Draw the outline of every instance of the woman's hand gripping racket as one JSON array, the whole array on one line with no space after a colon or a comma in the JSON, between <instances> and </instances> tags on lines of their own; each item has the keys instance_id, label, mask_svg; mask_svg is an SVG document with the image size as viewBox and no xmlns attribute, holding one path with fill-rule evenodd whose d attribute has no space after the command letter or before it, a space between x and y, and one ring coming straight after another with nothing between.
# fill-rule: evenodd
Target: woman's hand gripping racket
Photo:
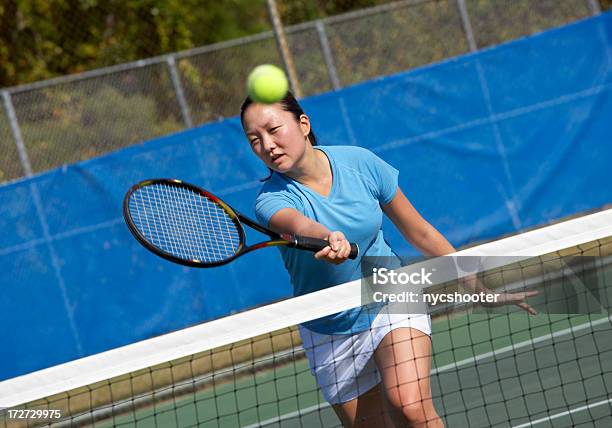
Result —
<instances>
[{"instance_id":1,"label":"woman's hand gripping racket","mask_svg":"<svg viewBox=\"0 0 612 428\"><path fill-rule=\"evenodd\" d=\"M130 231L143 246L161 257L180 264L195 267L212 267L225 264L246 253L261 248L284 245L294 248L316 252L329 245L326 240L299 236L290 234L279 234L260 225L234 210L216 196L196 186L175 179L152 179L143 181L133 186L126 194L123 204L123 214ZM271 240L246 247L243 223L256 230L269 236ZM351 244L351 252L348 258L355 259L359 252L357 244Z\"/></svg>"}]
</instances>

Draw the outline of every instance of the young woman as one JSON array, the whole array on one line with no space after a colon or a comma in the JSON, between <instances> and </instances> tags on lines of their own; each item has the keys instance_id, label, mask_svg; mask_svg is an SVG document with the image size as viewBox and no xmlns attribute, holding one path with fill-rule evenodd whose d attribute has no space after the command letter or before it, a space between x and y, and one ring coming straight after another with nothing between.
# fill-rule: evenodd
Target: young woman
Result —
<instances>
[{"instance_id":1,"label":"young woman","mask_svg":"<svg viewBox=\"0 0 612 428\"><path fill-rule=\"evenodd\" d=\"M406 239L425 255L438 256L455 252L453 246L415 210L398 186L398 171L367 150L351 146L318 146L309 119L290 92L282 101L271 105L257 104L247 98L240 109L243 128L253 151L271 171L256 200L255 213L261 222L278 231L326 239L330 245L313 256L307 252L280 247L282 258L290 275L296 296L360 278L360 261L363 256L397 257L384 239L381 228L383 213L388 216ZM377 306L357 308L306 323L299 328L311 369L324 396L334 409L346 427L442 427L443 423L433 405L429 376L431 361L431 323L428 315L405 315L391 314ZM514 303L529 311L533 311L524 301L526 293L505 295L505 303ZM350 247L349 240L360 245L360 254L357 260L349 260Z\"/></svg>"}]
</instances>

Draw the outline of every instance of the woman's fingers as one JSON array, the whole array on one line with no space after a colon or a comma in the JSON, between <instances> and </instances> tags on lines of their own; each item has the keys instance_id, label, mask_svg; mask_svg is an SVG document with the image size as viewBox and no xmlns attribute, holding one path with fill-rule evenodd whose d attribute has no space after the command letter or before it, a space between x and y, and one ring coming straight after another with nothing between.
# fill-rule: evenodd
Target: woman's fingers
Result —
<instances>
[{"instance_id":1,"label":"woman's fingers","mask_svg":"<svg viewBox=\"0 0 612 428\"><path fill-rule=\"evenodd\" d=\"M496 306L509 304L513 304L524 310L530 314L534 315L538 313L534 308L525 301L528 298L539 294L539 290L533 290L531 291L515 293L502 293L498 295L498 303L489 306Z\"/></svg>"},{"instance_id":2,"label":"woman's fingers","mask_svg":"<svg viewBox=\"0 0 612 428\"><path fill-rule=\"evenodd\" d=\"M345 260L349 258L351 251L351 246L350 242L346 239L345 238L342 242L342 248L340 252L342 259Z\"/></svg>"},{"instance_id":3,"label":"woman's fingers","mask_svg":"<svg viewBox=\"0 0 612 428\"><path fill-rule=\"evenodd\" d=\"M345 260L347 256L345 248L346 248L343 241L338 241L331 245L330 246L331 249L327 256L328 259L333 262L338 263Z\"/></svg>"},{"instance_id":4,"label":"woman's fingers","mask_svg":"<svg viewBox=\"0 0 612 428\"><path fill-rule=\"evenodd\" d=\"M337 231L329 234L327 238L329 245L315 254L315 258L337 264L344 262L350 254L350 244L343 234Z\"/></svg>"},{"instance_id":5,"label":"woman's fingers","mask_svg":"<svg viewBox=\"0 0 612 428\"><path fill-rule=\"evenodd\" d=\"M532 315L536 315L537 313L537 312L533 307L528 304L524 302L517 304L517 306L526 311L530 314Z\"/></svg>"},{"instance_id":6,"label":"woman's fingers","mask_svg":"<svg viewBox=\"0 0 612 428\"><path fill-rule=\"evenodd\" d=\"M539 291L535 290L531 291L525 292L515 294L516 303L515 304L522 309L533 315L537 314L536 310L532 306L525 302L525 299L539 294Z\"/></svg>"},{"instance_id":7,"label":"woman's fingers","mask_svg":"<svg viewBox=\"0 0 612 428\"><path fill-rule=\"evenodd\" d=\"M331 248L329 245L321 250L315 253L315 255L314 255L316 259L323 259L327 257L331 250Z\"/></svg>"}]
</instances>

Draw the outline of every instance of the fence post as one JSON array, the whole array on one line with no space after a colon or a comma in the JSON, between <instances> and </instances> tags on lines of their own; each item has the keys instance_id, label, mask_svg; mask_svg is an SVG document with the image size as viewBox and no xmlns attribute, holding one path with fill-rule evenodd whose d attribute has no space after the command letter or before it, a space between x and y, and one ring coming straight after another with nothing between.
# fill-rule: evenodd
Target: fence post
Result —
<instances>
[{"instance_id":1,"label":"fence post","mask_svg":"<svg viewBox=\"0 0 612 428\"><path fill-rule=\"evenodd\" d=\"M180 107L183 120L187 128L191 128L193 124L189 107L186 100L176 65L176 62L174 56L170 55L166 57L166 61L168 65L171 77L172 82L175 90L178 103Z\"/></svg>"},{"instance_id":2,"label":"fence post","mask_svg":"<svg viewBox=\"0 0 612 428\"><path fill-rule=\"evenodd\" d=\"M332 84L333 90L339 90L341 87L340 81L338 77L332 52L329 43L324 24L321 20L316 20L316 27L319 39L324 56L325 62L327 67L329 78Z\"/></svg>"},{"instance_id":3,"label":"fence post","mask_svg":"<svg viewBox=\"0 0 612 428\"><path fill-rule=\"evenodd\" d=\"M589 7L591 10L592 15L599 15L601 12L601 6L598 0L588 0L588 3Z\"/></svg>"},{"instance_id":4,"label":"fence post","mask_svg":"<svg viewBox=\"0 0 612 428\"><path fill-rule=\"evenodd\" d=\"M9 91L5 90L2 93L3 102L8 118L12 134L15 142L22 167L26 176L29 177L33 175L31 164L27 153L14 108Z\"/></svg>"},{"instance_id":5,"label":"fence post","mask_svg":"<svg viewBox=\"0 0 612 428\"><path fill-rule=\"evenodd\" d=\"M267 0L267 6L275 38L284 67L287 73L290 87L297 99L301 98L303 94L293 59L289 49L282 23L277 9L276 0Z\"/></svg>"},{"instance_id":6,"label":"fence post","mask_svg":"<svg viewBox=\"0 0 612 428\"><path fill-rule=\"evenodd\" d=\"M477 46L475 40L473 30L470 19L465 0L457 0L457 2L461 18L464 31L465 31L469 49L471 52L475 52L477 50Z\"/></svg>"}]
</instances>

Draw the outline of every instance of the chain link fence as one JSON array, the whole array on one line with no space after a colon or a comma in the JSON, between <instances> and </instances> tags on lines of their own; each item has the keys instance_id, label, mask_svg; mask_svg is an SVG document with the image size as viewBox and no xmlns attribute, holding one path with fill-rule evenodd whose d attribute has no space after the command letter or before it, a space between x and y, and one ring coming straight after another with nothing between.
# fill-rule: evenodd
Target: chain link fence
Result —
<instances>
[{"instance_id":1,"label":"chain link fence","mask_svg":"<svg viewBox=\"0 0 612 428\"><path fill-rule=\"evenodd\" d=\"M253 67L262 63L282 63L272 31L252 36L168 55L2 90L2 105L0 109L0 182L6 182L65 164L87 159L142 141L237 114L245 93L246 75ZM309 96L340 88L366 80L407 70L568 23L601 12L597 0L517 0L510 3L504 0L404 0L397 2L293 26L285 30L304 95Z\"/></svg>"}]
</instances>

